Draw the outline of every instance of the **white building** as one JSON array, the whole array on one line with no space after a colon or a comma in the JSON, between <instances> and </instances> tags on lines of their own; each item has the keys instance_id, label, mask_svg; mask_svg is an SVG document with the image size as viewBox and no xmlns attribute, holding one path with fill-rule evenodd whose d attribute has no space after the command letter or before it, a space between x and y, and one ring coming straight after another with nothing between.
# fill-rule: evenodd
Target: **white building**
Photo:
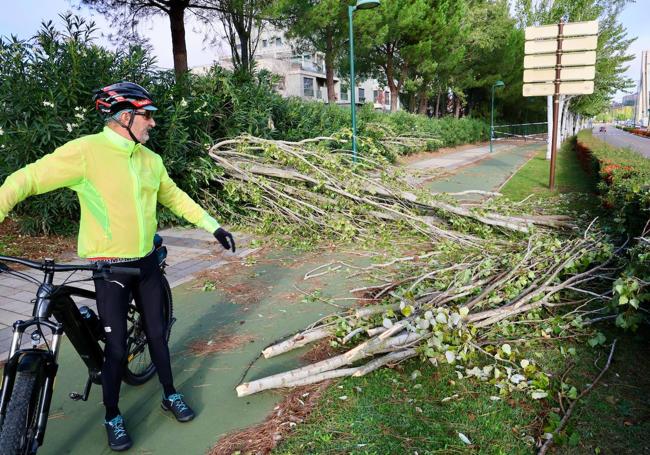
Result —
<instances>
[{"instance_id":1,"label":"white building","mask_svg":"<svg viewBox=\"0 0 650 455\"><path fill-rule=\"evenodd\" d=\"M650 108L649 93L650 89L648 80L650 71L649 51L642 51L641 58L641 71L634 112L634 119L635 125L646 127L649 125Z\"/></svg>"},{"instance_id":2,"label":"white building","mask_svg":"<svg viewBox=\"0 0 650 455\"><path fill-rule=\"evenodd\" d=\"M299 52L294 44L287 40L283 31L268 27L261 32L254 56L257 68L267 70L279 76L277 91L284 97L296 96L308 100L314 100L324 102L328 101L325 69L324 54L317 52ZM374 79L370 79L360 82L357 78L356 97L357 104L372 102L376 110L390 111L390 90L384 86L380 87L378 81ZM342 82L336 73L334 79L334 87L337 104L350 106L350 93L348 85ZM229 69L233 68L232 60L230 56L219 57L218 64ZM191 71L200 72L207 67L194 67ZM400 108L398 99L398 110Z\"/></svg>"}]
</instances>

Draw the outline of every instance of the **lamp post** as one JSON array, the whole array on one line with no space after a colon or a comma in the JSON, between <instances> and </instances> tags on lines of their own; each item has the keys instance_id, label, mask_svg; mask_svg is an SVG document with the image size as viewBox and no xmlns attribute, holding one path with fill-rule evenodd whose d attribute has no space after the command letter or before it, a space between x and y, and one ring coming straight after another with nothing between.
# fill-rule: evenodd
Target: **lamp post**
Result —
<instances>
[{"instance_id":1,"label":"lamp post","mask_svg":"<svg viewBox=\"0 0 650 455\"><path fill-rule=\"evenodd\" d=\"M351 94L350 98L351 102L352 132L353 162L356 162L357 153L356 130L356 110L355 91L356 89L354 67L354 54L353 31L353 15L354 11L374 8L380 5L379 0L358 0L355 6L348 6L349 24L350 63L350 90Z\"/></svg>"},{"instance_id":2,"label":"lamp post","mask_svg":"<svg viewBox=\"0 0 650 455\"><path fill-rule=\"evenodd\" d=\"M491 112L490 135L490 153L494 152L493 151L494 124L494 100L495 88L505 87L504 81L498 80L491 86Z\"/></svg>"}]
</instances>

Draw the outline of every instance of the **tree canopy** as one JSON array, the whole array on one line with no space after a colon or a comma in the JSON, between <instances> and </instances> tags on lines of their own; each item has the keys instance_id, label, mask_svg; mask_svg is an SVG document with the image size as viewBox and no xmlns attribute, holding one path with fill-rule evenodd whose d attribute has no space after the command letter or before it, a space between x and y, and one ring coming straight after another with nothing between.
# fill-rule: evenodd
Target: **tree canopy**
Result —
<instances>
[{"instance_id":1,"label":"tree canopy","mask_svg":"<svg viewBox=\"0 0 650 455\"><path fill-rule=\"evenodd\" d=\"M489 110L491 89L496 80L504 80L505 88L497 93L496 106L503 119L516 121L545 119L546 100L541 97L522 100L524 29L529 26L556 23L561 19L571 22L598 19L600 24L597 54L595 89L592 95L571 97L569 107L576 115L593 116L605 109L616 91L631 87L631 81L623 76L631 57L626 51L632 41L618 19L621 10L630 0L515 0L511 8L508 0L383 0L379 8L354 12L355 65L360 78L376 78L391 91L391 110L397 110L398 98L408 110L423 113L487 116ZM219 22L222 27L214 32L213 40L225 40L231 49L233 65L245 73L251 73L259 33L267 22L286 31L287 37L293 40L295 52L321 52L324 56L329 102L336 102L335 73L344 79L348 73L348 2L340 0L275 0L269 3L258 0L78 0L110 18L119 30L132 29L141 19L150 15L167 15L170 19L176 77L187 71L187 52L185 42L185 12L190 12L206 23Z\"/></svg>"}]
</instances>

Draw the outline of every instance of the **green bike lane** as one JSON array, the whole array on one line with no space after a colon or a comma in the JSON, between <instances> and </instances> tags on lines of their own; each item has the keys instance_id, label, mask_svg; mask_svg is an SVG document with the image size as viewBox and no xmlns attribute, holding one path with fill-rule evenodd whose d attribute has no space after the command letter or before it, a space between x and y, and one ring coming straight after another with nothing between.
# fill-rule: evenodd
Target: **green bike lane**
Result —
<instances>
[{"instance_id":1,"label":"green bike lane","mask_svg":"<svg viewBox=\"0 0 650 455\"><path fill-rule=\"evenodd\" d=\"M350 297L349 290L361 285L357 279L347 278L345 272L304 281L304 273L331 261L342 260L361 265L369 263L369 259L355 254L328 253L320 254L298 253L286 250L262 255L258 261L247 259L233 269L226 270L222 281L215 282L215 291L204 292L200 288L201 280L174 288L174 314L177 320L173 328L170 345L175 384L198 415L190 423L180 423L160 409L161 389L156 376L143 386L122 385L120 407L135 445L127 453L146 454L204 454L223 434L259 423L270 413L281 397L277 392L271 391L237 399L235 391L244 371L254 362L246 377L246 381L297 367L306 348L268 360L257 357L268 344L302 329L324 316L339 311L334 306L303 295L321 289L320 297ZM69 343L65 341L62 346L59 369L44 443L39 454L112 454L106 444L100 386L93 385L88 402L73 401L68 398L69 391L82 391L86 378L86 369ZM218 343L224 339L241 340L240 345L223 352L199 355L190 347ZM354 300L341 300L336 305L351 305Z\"/></svg>"},{"instance_id":2,"label":"green bike lane","mask_svg":"<svg viewBox=\"0 0 650 455\"><path fill-rule=\"evenodd\" d=\"M471 163L466 166L459 166L453 173L440 175L423 183L422 186L435 193L455 193L469 190L494 191L498 189L522 166L533 156L535 152L544 148L544 144L536 143L523 145L506 148L484 156L480 161ZM476 196L464 195L462 199L476 199Z\"/></svg>"}]
</instances>

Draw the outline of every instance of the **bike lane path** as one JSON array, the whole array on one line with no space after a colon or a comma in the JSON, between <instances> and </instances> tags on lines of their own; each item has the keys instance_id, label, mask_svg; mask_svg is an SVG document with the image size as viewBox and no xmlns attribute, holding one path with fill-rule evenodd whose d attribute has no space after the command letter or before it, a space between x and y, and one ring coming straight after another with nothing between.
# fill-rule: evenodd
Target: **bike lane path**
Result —
<instances>
[{"instance_id":1,"label":"bike lane path","mask_svg":"<svg viewBox=\"0 0 650 455\"><path fill-rule=\"evenodd\" d=\"M532 158L536 152L545 147L541 143L531 143L522 145L506 144L497 144L493 153L489 153L487 146L469 150L464 155L456 155L436 157L409 164L406 168L411 172L411 183L417 184L435 193L456 193L470 190L487 191L496 191L520 168ZM476 199L482 197L474 195L463 195L462 199Z\"/></svg>"}]
</instances>

